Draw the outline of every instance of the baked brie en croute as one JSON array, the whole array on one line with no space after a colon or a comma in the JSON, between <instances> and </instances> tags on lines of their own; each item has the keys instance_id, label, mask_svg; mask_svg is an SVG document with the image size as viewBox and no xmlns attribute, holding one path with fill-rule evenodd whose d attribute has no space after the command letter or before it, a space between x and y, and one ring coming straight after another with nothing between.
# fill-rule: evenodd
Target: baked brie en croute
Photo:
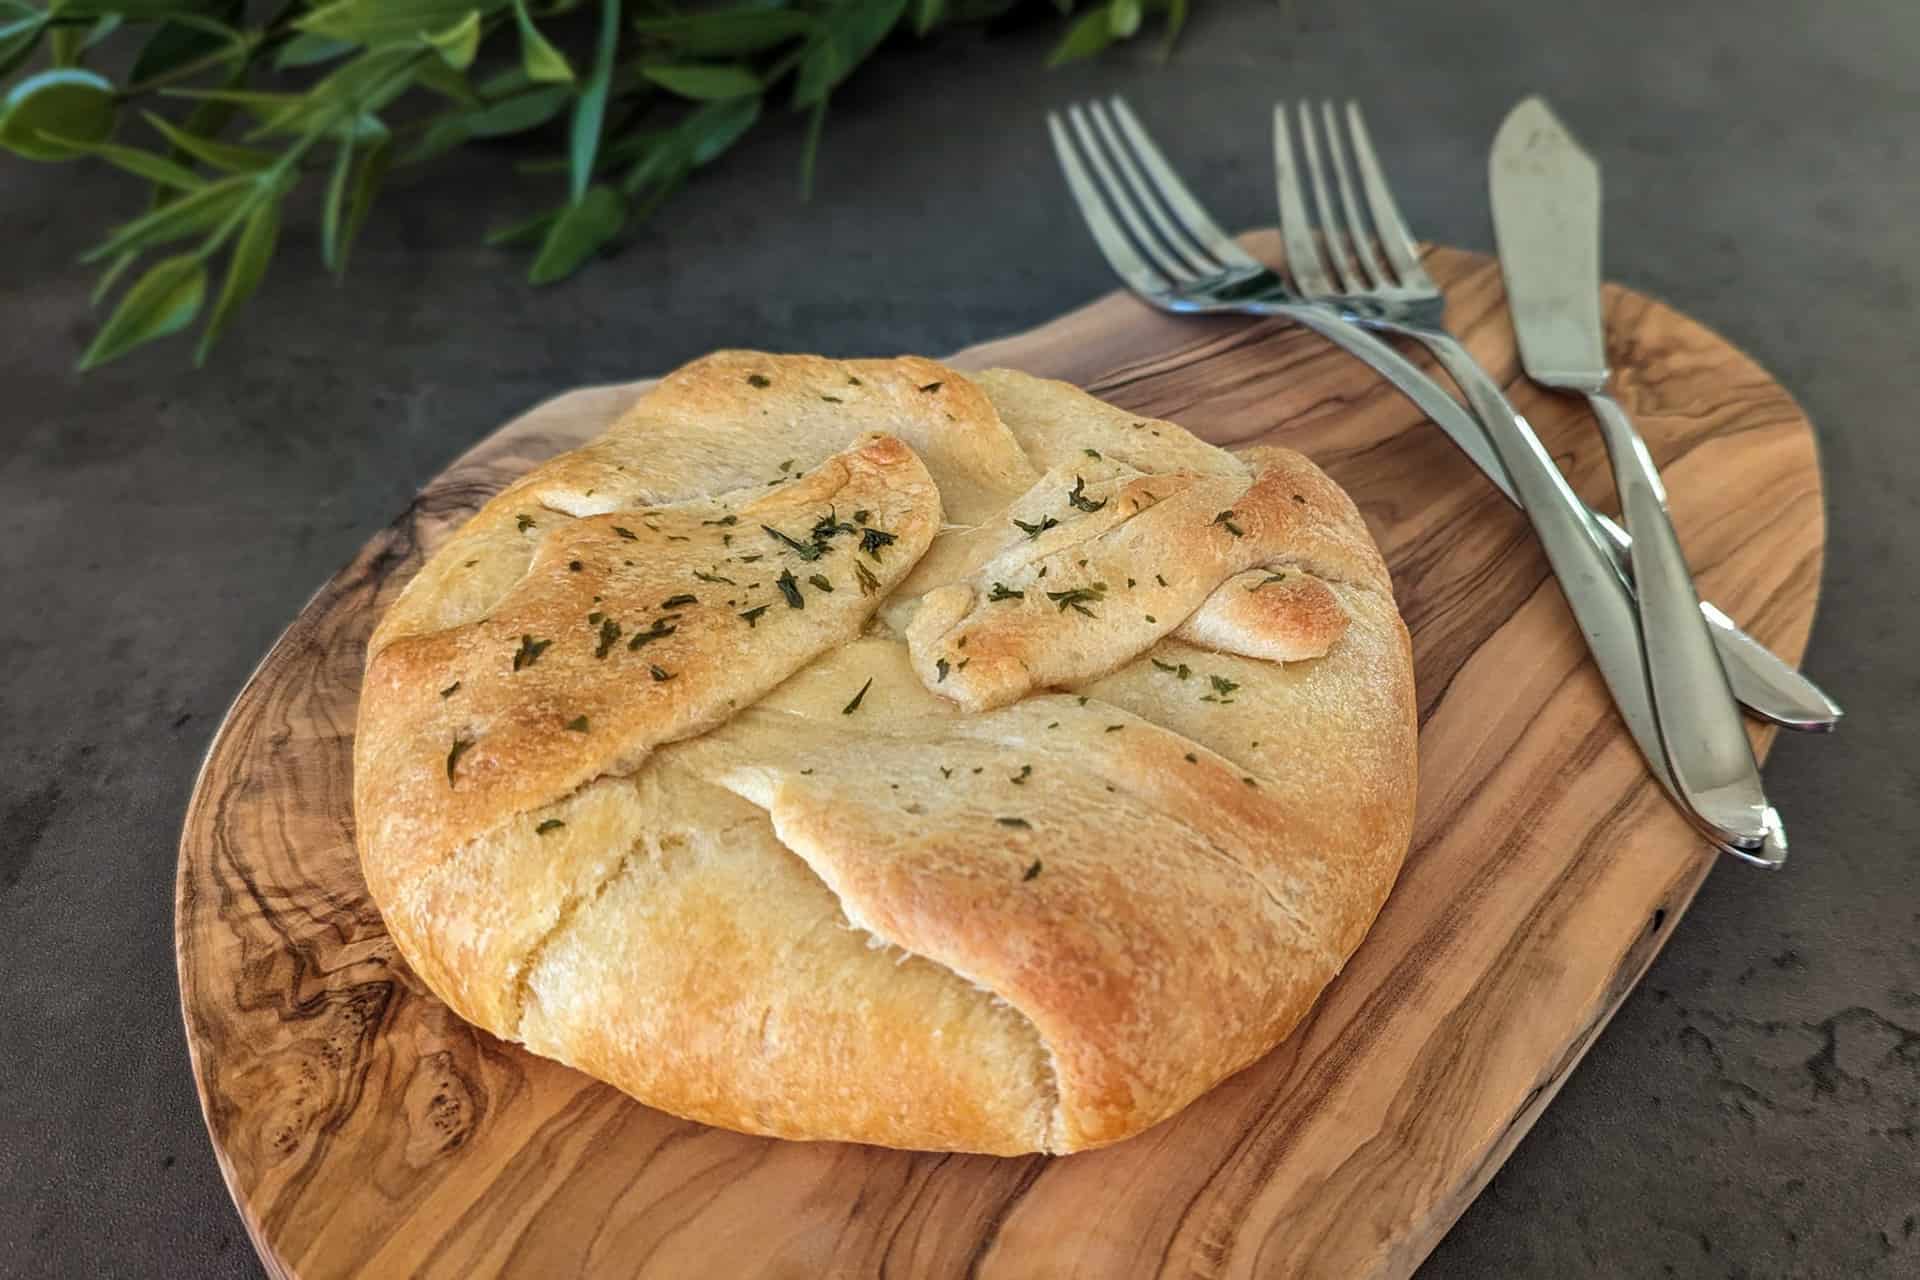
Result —
<instances>
[{"instance_id":1,"label":"baked brie en croute","mask_svg":"<svg viewBox=\"0 0 1920 1280\"><path fill-rule=\"evenodd\" d=\"M1348 496L1304 457L1281 448L1220 451L1171 423L1141 419L1065 385L1002 369L968 376L922 358L850 361L723 351L668 375L598 440L540 466L491 501L423 566L372 635L355 747L357 838L366 880L401 955L461 1017L676 1114L750 1133L992 1153L1069 1152L1119 1141L1169 1116L1286 1037L1361 940L1392 884L1409 841L1416 777L1411 652L1383 561Z\"/></svg>"}]
</instances>

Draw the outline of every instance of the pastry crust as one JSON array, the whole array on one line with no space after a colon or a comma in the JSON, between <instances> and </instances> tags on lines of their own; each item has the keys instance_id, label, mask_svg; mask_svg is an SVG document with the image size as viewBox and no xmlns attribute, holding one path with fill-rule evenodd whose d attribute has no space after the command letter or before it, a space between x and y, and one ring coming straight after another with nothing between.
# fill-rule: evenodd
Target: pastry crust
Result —
<instances>
[{"instance_id":1,"label":"pastry crust","mask_svg":"<svg viewBox=\"0 0 1920 1280\"><path fill-rule=\"evenodd\" d=\"M1364 936L1405 856L1414 805L1415 710L1410 649L1383 561L1349 498L1303 456L1278 448L1227 454L1169 423L1138 419L1066 385L999 369L970 377L921 358L855 361L723 351L666 377L597 441L542 465L486 505L411 581L372 636L355 748L356 835L369 887L405 960L463 1017L679 1115L754 1133L996 1153L1085 1150L1141 1132L1270 1049L1296 1025Z\"/></svg>"}]
</instances>

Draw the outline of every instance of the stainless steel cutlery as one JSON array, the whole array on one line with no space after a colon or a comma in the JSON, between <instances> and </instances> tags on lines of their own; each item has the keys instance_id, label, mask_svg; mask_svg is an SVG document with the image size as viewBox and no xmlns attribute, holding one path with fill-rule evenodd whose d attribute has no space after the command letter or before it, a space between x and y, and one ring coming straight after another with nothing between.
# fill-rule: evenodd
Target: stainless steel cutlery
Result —
<instances>
[{"instance_id":1,"label":"stainless steel cutlery","mask_svg":"<svg viewBox=\"0 0 1920 1280\"><path fill-rule=\"evenodd\" d=\"M1682 809L1718 846L1747 860L1775 867L1785 858L1784 835L1761 799L1762 821L1742 822L1747 795L1718 738L1690 738L1683 729L1668 730L1687 765L1671 767L1631 580L1631 540L1617 526L1587 509L1572 492L1526 422L1441 323L1442 296L1421 265L1419 251L1395 206L1357 108L1346 111L1345 128L1331 107L1301 116L1304 165L1295 161L1285 111L1276 112L1275 151L1288 278L1249 256L1200 206L1124 102L1116 99L1049 114L1049 127L1063 173L1098 246L1127 286L1150 304L1175 312L1233 312L1286 316L1324 336L1377 370L1433 419L1503 492L1528 512L1623 717L1653 771ZM1820 691L1713 608L1693 602L1716 671L1726 662L1718 690L1731 709L1728 688L1759 715L1796 728L1831 728L1840 712ZM1369 329L1410 336L1429 346L1466 395L1479 420ZM1314 189L1319 231L1307 211L1302 175ZM1357 188L1345 160L1349 143L1361 173ZM1712 780L1731 777L1734 791L1719 791Z\"/></svg>"}]
</instances>

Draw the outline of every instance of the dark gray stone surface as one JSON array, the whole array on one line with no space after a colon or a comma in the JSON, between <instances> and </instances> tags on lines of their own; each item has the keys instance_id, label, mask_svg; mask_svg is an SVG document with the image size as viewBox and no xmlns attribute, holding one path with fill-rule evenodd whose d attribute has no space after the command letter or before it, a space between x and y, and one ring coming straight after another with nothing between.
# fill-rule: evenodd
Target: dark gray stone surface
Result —
<instances>
[{"instance_id":1,"label":"dark gray stone surface","mask_svg":"<svg viewBox=\"0 0 1920 1280\"><path fill-rule=\"evenodd\" d=\"M482 231L524 208L529 192L492 156L465 157L383 201L343 287L325 280L304 224L208 372L193 373L178 342L81 379L68 371L92 324L77 254L136 194L112 173L0 162L0 736L0 1274L237 1277L257 1270L205 1140L179 1023L170 930L175 841L192 775L228 700L306 596L455 453L516 411L567 386L652 373L722 344L865 353L947 350L1039 321L1110 286L1056 176L1038 117L1047 104L1123 88L1230 224L1270 220L1266 114L1277 95L1351 94L1365 101L1410 219L1425 236L1489 248L1483 151L1506 107L1543 89L1606 166L1609 274L1668 299L1730 335L1796 391L1820 428L1831 520L1825 599L1808 667L1854 714L1834 740L1781 739L1766 774L1794 834L1795 862L1779 877L1721 866L1657 963L1544 1118L1427 1264L1429 1276L1920 1275L1920 861L1914 858L1917 609L1908 544L1916 528L1914 289L1920 281L1920 8L1906 0L1718 5L1707 0L1578 6L1205 0L1176 59L1160 67L1144 48L1050 74L1040 67L1048 31L904 46L837 97L812 204L795 201L798 123L784 118L691 188L623 254L561 288L529 291L516 260L478 246Z\"/></svg>"}]
</instances>

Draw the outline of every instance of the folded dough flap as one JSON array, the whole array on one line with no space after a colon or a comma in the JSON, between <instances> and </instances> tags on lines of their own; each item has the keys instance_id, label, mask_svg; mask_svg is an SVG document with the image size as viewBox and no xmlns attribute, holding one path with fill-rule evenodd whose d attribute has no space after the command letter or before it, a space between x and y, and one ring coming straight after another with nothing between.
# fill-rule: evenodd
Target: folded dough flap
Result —
<instances>
[{"instance_id":1,"label":"folded dough flap","mask_svg":"<svg viewBox=\"0 0 1920 1280\"><path fill-rule=\"evenodd\" d=\"M1060 1104L1046 1147L1067 1152L1119 1140L1167 1116L1263 1052L1302 1015L1342 960L1288 902L1296 887L1338 873L1316 858L1312 819L1270 801L1240 767L1182 737L1099 701L1054 694L981 716L923 715L903 706L872 726L844 728L804 709L750 709L720 730L674 748L675 761L767 809L778 837L832 890L848 920L877 938L945 967L1030 1018L1051 1055Z\"/></svg>"},{"instance_id":2,"label":"folded dough flap","mask_svg":"<svg viewBox=\"0 0 1920 1280\"><path fill-rule=\"evenodd\" d=\"M487 831L569 794L598 776L631 773L657 746L712 728L823 653L856 637L882 598L924 552L941 522L940 494L914 452L896 438L875 435L778 484L709 500L574 519L544 510L517 513L540 536L523 574L484 616L442 630L394 637L370 659L356 745L356 806L370 880L401 881ZM516 518L489 508L481 519Z\"/></svg>"},{"instance_id":3,"label":"folded dough flap","mask_svg":"<svg viewBox=\"0 0 1920 1280\"><path fill-rule=\"evenodd\" d=\"M1310 463L1290 450L1259 450L1253 475L1188 472L1146 475L1101 457L1051 470L1007 511L999 526L968 532L963 554L936 547L902 586L903 593L921 591L908 618L897 605L888 614L904 628L917 671L928 685L972 712L1006 705L1042 687L1079 684L1110 672L1169 635L1222 651L1283 662L1323 656L1345 630L1348 615L1325 579L1391 591L1385 567L1349 498Z\"/></svg>"}]
</instances>

